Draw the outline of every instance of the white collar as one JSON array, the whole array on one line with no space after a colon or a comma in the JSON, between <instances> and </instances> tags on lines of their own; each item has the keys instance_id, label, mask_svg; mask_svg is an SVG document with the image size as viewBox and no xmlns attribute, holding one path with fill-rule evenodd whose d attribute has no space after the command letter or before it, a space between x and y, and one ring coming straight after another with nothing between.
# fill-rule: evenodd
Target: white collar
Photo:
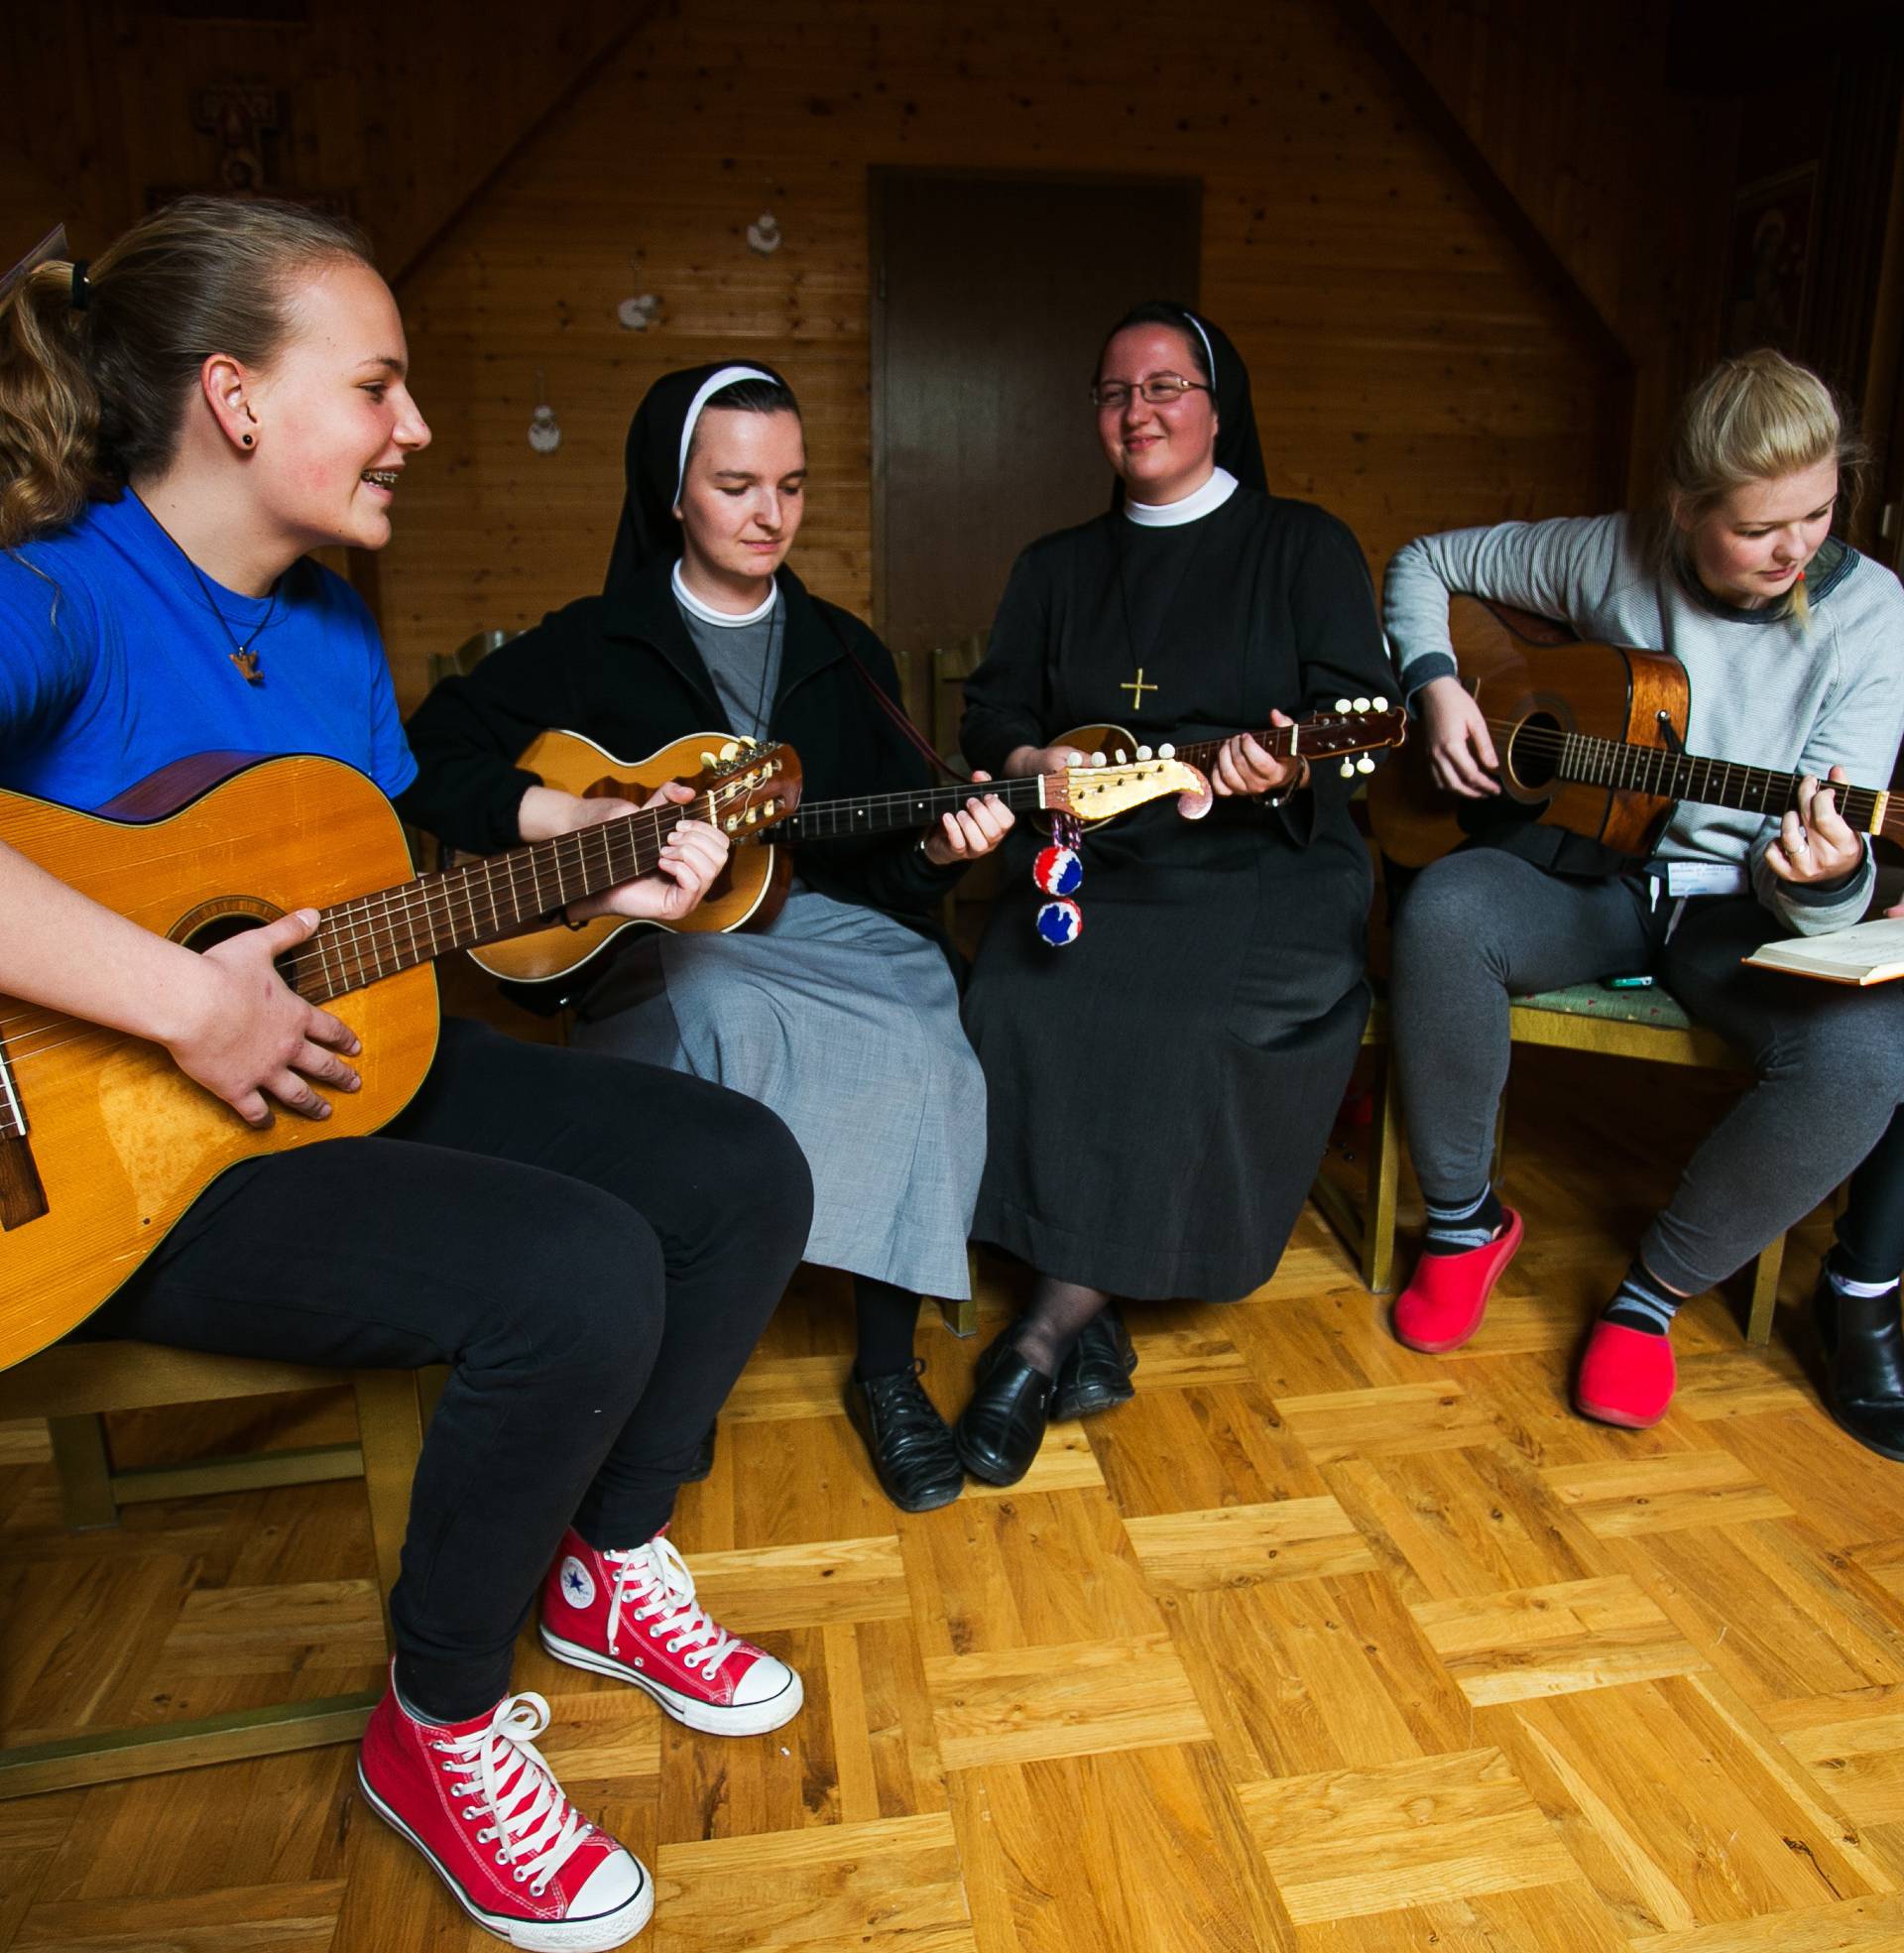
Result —
<instances>
[{"instance_id":1,"label":"white collar","mask_svg":"<svg viewBox=\"0 0 1904 1953\"><path fill-rule=\"evenodd\" d=\"M1188 496L1170 504L1148 505L1127 500L1122 513L1132 523L1147 527L1167 527L1183 525L1203 518L1225 504L1240 487L1239 479L1219 465L1203 485Z\"/></svg>"},{"instance_id":2,"label":"white collar","mask_svg":"<svg viewBox=\"0 0 1904 1953\"><path fill-rule=\"evenodd\" d=\"M751 612L743 614L726 613L713 608L695 596L686 584L682 574L681 561L677 558L670 573L672 590L678 604L693 617L702 622L720 628L740 628L760 623L769 617L780 598L776 580L771 583L769 593L765 600Z\"/></svg>"}]
</instances>

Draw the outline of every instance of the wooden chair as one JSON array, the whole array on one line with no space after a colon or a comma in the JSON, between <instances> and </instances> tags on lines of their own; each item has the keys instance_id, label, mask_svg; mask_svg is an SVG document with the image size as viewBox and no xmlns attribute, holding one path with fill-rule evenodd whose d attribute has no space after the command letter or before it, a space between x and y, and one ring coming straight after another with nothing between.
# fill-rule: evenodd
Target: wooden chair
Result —
<instances>
[{"instance_id":1,"label":"wooden chair","mask_svg":"<svg viewBox=\"0 0 1904 1953\"><path fill-rule=\"evenodd\" d=\"M1750 1070L1745 1059L1716 1034L1695 1026L1679 1003L1660 985L1624 992L1588 984L1512 1000L1509 1033L1515 1045L1540 1045L1739 1074ZM1317 1205L1357 1258L1364 1281L1373 1293L1387 1293L1394 1282L1394 1243L1402 1138L1400 1113L1389 1061L1386 1008L1376 1005L1363 1042L1375 1047L1375 1119L1366 1194L1360 1207L1334 1182L1319 1179L1313 1195ZM1745 1335L1748 1345L1763 1345L1769 1338L1784 1251L1782 1234L1763 1250L1755 1263ZM1496 1131L1494 1167L1498 1174L1504 1140L1504 1107Z\"/></svg>"},{"instance_id":2,"label":"wooden chair","mask_svg":"<svg viewBox=\"0 0 1904 1953\"><path fill-rule=\"evenodd\" d=\"M388 1597L396 1579L424 1420L428 1373L327 1370L294 1363L210 1355L129 1341L60 1344L0 1373L0 1419L43 1416L48 1423L65 1518L72 1526L115 1525L120 1507L130 1503L363 1476L388 1638ZM0 1751L0 1799L356 1739L383 1691L372 1691L219 1714L194 1721L98 1732ZM104 1412L332 1388L348 1381L356 1392L358 1443L230 1457L178 1466L121 1470L111 1464L103 1425Z\"/></svg>"}]
</instances>

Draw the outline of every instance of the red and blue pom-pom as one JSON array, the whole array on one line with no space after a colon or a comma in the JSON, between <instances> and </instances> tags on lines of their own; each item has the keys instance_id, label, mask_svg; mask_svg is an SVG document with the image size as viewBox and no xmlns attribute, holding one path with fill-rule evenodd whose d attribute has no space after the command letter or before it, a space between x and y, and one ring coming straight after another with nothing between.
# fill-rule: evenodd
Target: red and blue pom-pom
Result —
<instances>
[{"instance_id":1,"label":"red and blue pom-pom","mask_svg":"<svg viewBox=\"0 0 1904 1953\"><path fill-rule=\"evenodd\" d=\"M1033 863L1032 878L1038 890L1056 897L1074 896L1082 881L1082 862L1076 850L1062 845L1047 845L1038 852Z\"/></svg>"},{"instance_id":2,"label":"red and blue pom-pom","mask_svg":"<svg viewBox=\"0 0 1904 1953\"><path fill-rule=\"evenodd\" d=\"M1078 903L1065 898L1059 898L1041 905L1037 912L1035 925L1039 938L1049 946L1060 947L1067 946L1076 940L1082 929L1082 914Z\"/></svg>"}]
</instances>

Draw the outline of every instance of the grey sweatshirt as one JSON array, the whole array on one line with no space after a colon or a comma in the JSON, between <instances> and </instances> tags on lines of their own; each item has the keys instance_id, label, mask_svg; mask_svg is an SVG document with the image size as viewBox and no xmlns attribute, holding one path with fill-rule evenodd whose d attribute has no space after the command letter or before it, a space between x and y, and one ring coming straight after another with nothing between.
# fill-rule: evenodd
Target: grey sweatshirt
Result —
<instances>
[{"instance_id":1,"label":"grey sweatshirt","mask_svg":"<svg viewBox=\"0 0 1904 1953\"><path fill-rule=\"evenodd\" d=\"M1384 581L1384 618L1405 697L1457 670L1446 613L1451 592L1483 596L1564 621L1584 640L1671 652L1685 668L1690 679L1689 752L1763 768L1819 775L1837 763L1861 788L1886 787L1904 730L1904 590L1891 572L1832 539L1807 569L1812 618L1804 627L1778 607L1732 609L1685 589L1673 571L1652 568L1638 524L1626 514L1470 529L1416 539L1394 554ZM1789 930L1814 935L1857 922L1869 903L1874 872L1867 840L1861 867L1846 886L1820 892L1781 882L1764 864L1765 849L1777 836L1778 820L1750 812L1682 801L1658 845L1661 858L1730 866Z\"/></svg>"}]
</instances>

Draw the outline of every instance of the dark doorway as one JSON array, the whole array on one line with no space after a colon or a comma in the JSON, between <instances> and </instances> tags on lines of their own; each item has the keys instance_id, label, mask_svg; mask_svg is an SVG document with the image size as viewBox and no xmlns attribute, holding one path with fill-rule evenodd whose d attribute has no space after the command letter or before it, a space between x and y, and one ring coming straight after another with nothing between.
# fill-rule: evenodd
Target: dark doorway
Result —
<instances>
[{"instance_id":1,"label":"dark doorway","mask_svg":"<svg viewBox=\"0 0 1904 1953\"><path fill-rule=\"evenodd\" d=\"M874 585L877 623L897 661L915 713L932 718L930 654L987 628L1016 552L1043 533L1087 519L1106 506L1110 482L1086 392L1100 337L1122 312L1142 300L1163 297L1195 303L1200 249L1200 185L1196 181L1030 178L879 170L872 175Z\"/></svg>"}]
</instances>

